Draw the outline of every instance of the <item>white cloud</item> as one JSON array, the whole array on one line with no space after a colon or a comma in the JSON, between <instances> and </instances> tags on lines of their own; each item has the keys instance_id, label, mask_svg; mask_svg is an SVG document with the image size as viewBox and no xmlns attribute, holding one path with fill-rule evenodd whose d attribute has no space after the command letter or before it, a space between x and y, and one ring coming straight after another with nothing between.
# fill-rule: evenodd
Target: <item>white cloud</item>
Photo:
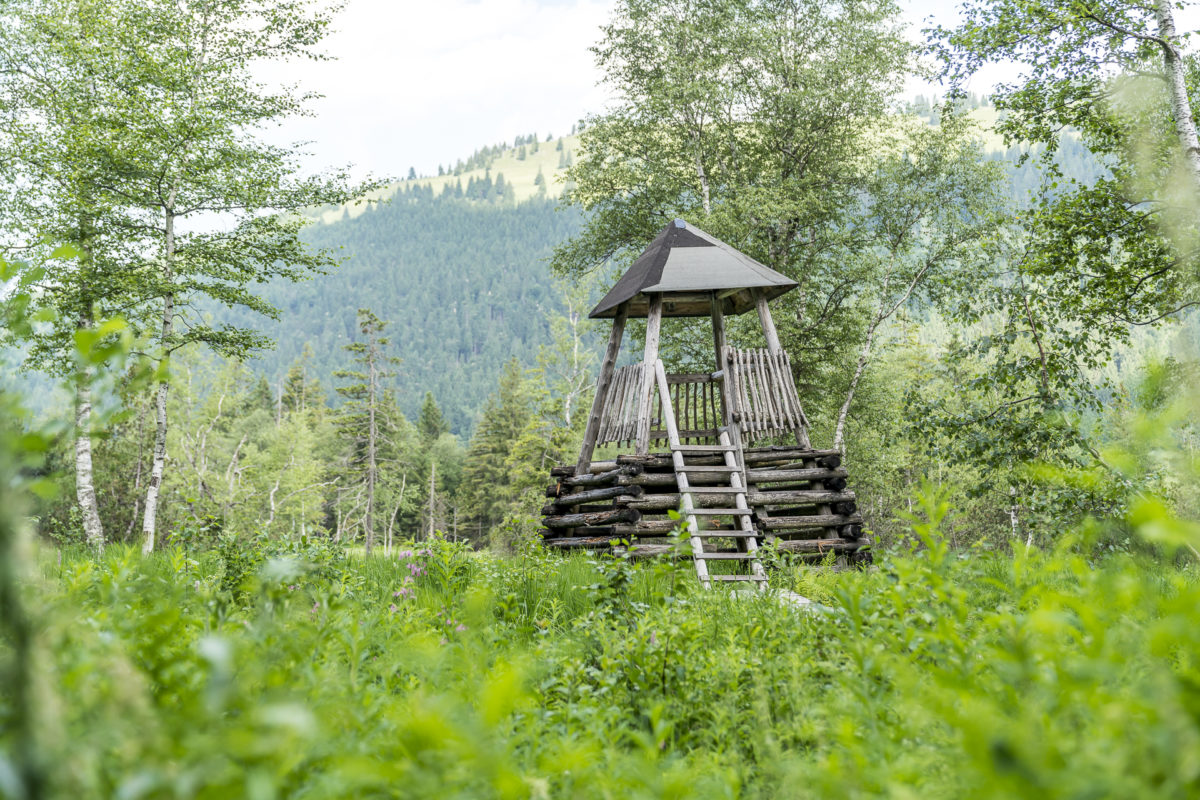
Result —
<instances>
[{"instance_id":1,"label":"white cloud","mask_svg":"<svg viewBox=\"0 0 1200 800\"><path fill-rule=\"evenodd\" d=\"M604 96L589 47L599 38L599 28L608 18L613 0L349 0L324 48L334 61L276 65L262 70L261 77L268 82L298 82L302 88L326 95L314 104L315 117L288 122L279 133L283 138L312 140L310 167L355 163L357 172L402 177L412 165L423 174L467 155L480 145L513 139L518 133L563 134L584 114L603 110ZM900 0L914 38L929 18L945 26L957 22L957 0ZM1015 78L1019 72L1013 64L988 65L967 88L985 94L996 82ZM1194 6L1181 14L1180 29L1200 26L1200 7ZM905 88L908 95L939 90L916 80Z\"/></svg>"},{"instance_id":2,"label":"white cloud","mask_svg":"<svg viewBox=\"0 0 1200 800\"><path fill-rule=\"evenodd\" d=\"M609 0L573 0L551 3L528 0L350 0L323 48L335 61L290 63L260 70L264 81L297 81L303 89L326 95L312 105L317 116L289 122L280 133L287 139L312 140L313 166L355 163L357 172L401 176L412 165L421 173L435 172L436 166L470 154L476 147L530 132L564 134L586 112L598 110L604 102L590 48L609 12Z\"/></svg>"}]
</instances>

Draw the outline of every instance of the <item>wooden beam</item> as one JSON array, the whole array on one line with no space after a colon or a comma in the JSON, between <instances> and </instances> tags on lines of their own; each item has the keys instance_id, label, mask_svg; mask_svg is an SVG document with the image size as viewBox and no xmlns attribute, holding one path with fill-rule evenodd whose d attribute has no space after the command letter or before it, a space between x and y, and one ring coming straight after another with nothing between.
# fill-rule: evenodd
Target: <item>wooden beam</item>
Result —
<instances>
[{"instance_id":1,"label":"wooden beam","mask_svg":"<svg viewBox=\"0 0 1200 800\"><path fill-rule=\"evenodd\" d=\"M551 516L564 513L567 508L597 501L622 497L642 497L645 490L639 486L612 486L587 490L574 494L562 496L551 500L542 510L543 516Z\"/></svg>"},{"instance_id":2,"label":"wooden beam","mask_svg":"<svg viewBox=\"0 0 1200 800\"><path fill-rule=\"evenodd\" d=\"M766 339L768 351L773 355L780 353L782 349L772 317L765 291L760 289L755 291L755 301L758 314Z\"/></svg>"},{"instance_id":3,"label":"wooden beam","mask_svg":"<svg viewBox=\"0 0 1200 800\"><path fill-rule=\"evenodd\" d=\"M650 421L652 410L651 398L656 380L654 366L658 359L663 309L663 298L661 293L655 293L650 296L649 313L647 323L643 364L643 377L638 409L636 453L640 455L649 453Z\"/></svg>"},{"instance_id":4,"label":"wooden beam","mask_svg":"<svg viewBox=\"0 0 1200 800\"><path fill-rule=\"evenodd\" d=\"M773 355L782 354L782 348L773 319L765 291L760 289L755 291L754 297L759 318L766 339L768 351ZM798 444L806 448L812 446L806 425L801 423L795 432ZM801 419L804 419L802 406L801 402ZM786 379L794 379L789 374Z\"/></svg>"},{"instance_id":5,"label":"wooden beam","mask_svg":"<svg viewBox=\"0 0 1200 800\"><path fill-rule=\"evenodd\" d=\"M642 517L638 510L630 508L622 508L589 513L569 514L558 516L548 516L543 519L543 524L546 528L559 529L587 526L603 525L607 523L638 523Z\"/></svg>"},{"instance_id":6,"label":"wooden beam","mask_svg":"<svg viewBox=\"0 0 1200 800\"><path fill-rule=\"evenodd\" d=\"M726 336L725 323L719 293L713 292L710 304L710 309L715 356L716 371L720 372L725 376L730 375L725 362ZM720 388L721 406L721 425L730 426L730 405L728 401L728 380L723 380Z\"/></svg>"},{"instance_id":7,"label":"wooden beam","mask_svg":"<svg viewBox=\"0 0 1200 800\"><path fill-rule=\"evenodd\" d=\"M597 383L595 395L585 431L581 452L575 470L576 476L588 472L598 436L602 416L621 343L629 309L629 303L625 302L618 307Z\"/></svg>"}]
</instances>

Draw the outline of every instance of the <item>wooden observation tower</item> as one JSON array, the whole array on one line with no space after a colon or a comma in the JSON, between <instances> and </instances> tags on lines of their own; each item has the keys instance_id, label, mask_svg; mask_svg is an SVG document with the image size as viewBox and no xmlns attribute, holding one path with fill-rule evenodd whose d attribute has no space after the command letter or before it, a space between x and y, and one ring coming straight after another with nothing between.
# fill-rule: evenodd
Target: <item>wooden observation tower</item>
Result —
<instances>
[{"instance_id":1,"label":"wooden observation tower","mask_svg":"<svg viewBox=\"0 0 1200 800\"><path fill-rule=\"evenodd\" d=\"M542 532L547 547L603 549L636 542L635 555L658 555L672 549L665 539L676 525L667 512L678 509L688 526L697 575L707 588L714 581L768 581L758 553L761 542L775 542L780 550L820 557L832 551L859 563L870 559L853 493L846 490L847 477L837 450L813 450L788 356L781 348L768 302L794 288L796 283L680 219L668 224L589 316L614 319L578 463L553 468ZM658 355L662 317L711 317L715 371L696 374L667 374ZM767 349L735 349L726 343L725 317L756 310L766 338ZM616 368L626 322L629 318L647 318L643 361ZM612 444L631 450L610 460L592 460L597 446ZM754 446L757 441L787 437L795 444Z\"/></svg>"}]
</instances>

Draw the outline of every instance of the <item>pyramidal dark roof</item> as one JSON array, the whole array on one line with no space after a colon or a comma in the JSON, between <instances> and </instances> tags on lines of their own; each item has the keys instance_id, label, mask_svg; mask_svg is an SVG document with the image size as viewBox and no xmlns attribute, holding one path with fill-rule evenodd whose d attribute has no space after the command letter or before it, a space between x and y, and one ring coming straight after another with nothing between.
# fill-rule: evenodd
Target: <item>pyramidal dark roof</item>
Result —
<instances>
[{"instance_id":1,"label":"pyramidal dark roof","mask_svg":"<svg viewBox=\"0 0 1200 800\"><path fill-rule=\"evenodd\" d=\"M770 300L797 286L795 282L681 219L676 219L665 227L590 314L591 318L615 317L618 306L629 300L629 318L648 316L649 293L663 293L665 316L708 316L710 312L710 292L718 292L725 314L740 314L755 307L754 290L763 289Z\"/></svg>"}]
</instances>

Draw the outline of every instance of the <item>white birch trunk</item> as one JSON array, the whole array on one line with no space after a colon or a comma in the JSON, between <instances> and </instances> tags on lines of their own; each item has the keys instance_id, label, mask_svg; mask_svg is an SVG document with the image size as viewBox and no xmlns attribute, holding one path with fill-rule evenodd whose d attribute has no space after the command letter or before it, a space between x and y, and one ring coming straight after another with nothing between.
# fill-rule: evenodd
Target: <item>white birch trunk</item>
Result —
<instances>
[{"instance_id":1,"label":"white birch trunk","mask_svg":"<svg viewBox=\"0 0 1200 800\"><path fill-rule=\"evenodd\" d=\"M81 513L85 538L88 545L99 551L103 549L105 540L94 488L91 429L92 406L91 401L91 383L95 372L93 367L87 366L82 369L76 383L76 427L75 450L75 471L77 498Z\"/></svg>"},{"instance_id":2,"label":"white birch trunk","mask_svg":"<svg viewBox=\"0 0 1200 800\"><path fill-rule=\"evenodd\" d=\"M367 490L365 520L365 550L368 555L372 552L374 541L373 512L377 466L376 461L377 430L376 415L376 382L375 343L371 341L369 357L368 412L369 416Z\"/></svg>"},{"instance_id":3,"label":"white birch trunk","mask_svg":"<svg viewBox=\"0 0 1200 800\"><path fill-rule=\"evenodd\" d=\"M839 411L834 435L833 448L845 454L844 442L846 421L859 383L870 359L874 336L881 321L877 318L869 328L867 337L858 357L856 368L851 380L846 397Z\"/></svg>"},{"instance_id":4,"label":"white birch trunk","mask_svg":"<svg viewBox=\"0 0 1200 800\"><path fill-rule=\"evenodd\" d=\"M428 537L431 541L435 535L436 517L436 493L435 489L436 469L436 462L431 462L430 492L429 497L429 528Z\"/></svg>"},{"instance_id":5,"label":"white birch trunk","mask_svg":"<svg viewBox=\"0 0 1200 800\"><path fill-rule=\"evenodd\" d=\"M143 521L143 554L150 554L155 549L158 501L167 457L167 440L168 428L167 403L169 384L164 380L159 384L156 394L156 428L155 445L150 478L147 488ZM175 245L174 214L169 210L165 215L164 260L164 282L170 284L173 278L173 261ZM173 293L169 291L163 297L161 340L164 351L161 357L166 358L166 348L173 333L174 305Z\"/></svg>"},{"instance_id":6,"label":"white birch trunk","mask_svg":"<svg viewBox=\"0 0 1200 800\"><path fill-rule=\"evenodd\" d=\"M697 138L697 149L695 153L695 168L701 191L702 202L704 213L707 218L711 213L711 206L709 182L703 164L699 150L698 136Z\"/></svg>"},{"instance_id":7,"label":"white birch trunk","mask_svg":"<svg viewBox=\"0 0 1200 800\"><path fill-rule=\"evenodd\" d=\"M1184 150L1185 158L1197 191L1200 191L1200 144L1185 81L1186 67L1177 44L1177 38L1171 0L1156 0L1155 4L1158 23L1158 35L1162 41L1165 71L1170 94L1173 119L1177 135Z\"/></svg>"}]
</instances>

